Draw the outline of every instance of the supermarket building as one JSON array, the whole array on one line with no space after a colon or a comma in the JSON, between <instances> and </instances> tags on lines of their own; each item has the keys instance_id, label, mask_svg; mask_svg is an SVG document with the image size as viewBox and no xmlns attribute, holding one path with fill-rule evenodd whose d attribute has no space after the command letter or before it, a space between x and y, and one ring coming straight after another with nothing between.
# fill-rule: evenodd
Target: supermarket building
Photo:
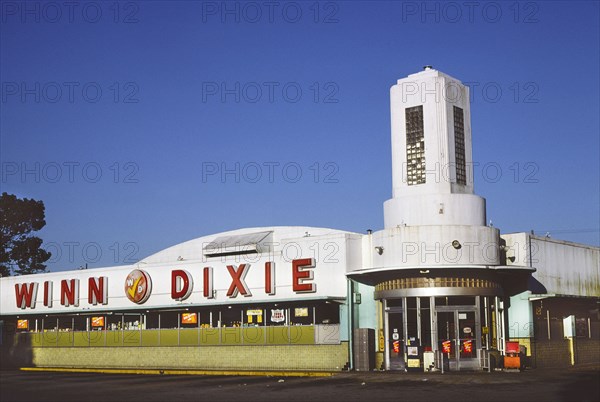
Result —
<instances>
[{"instance_id":1,"label":"supermarket building","mask_svg":"<svg viewBox=\"0 0 600 402\"><path fill-rule=\"evenodd\" d=\"M460 81L427 66L424 70L400 80L391 89L393 197L384 203L384 229L364 234L314 227L270 227L248 228L206 236L167 248L133 265L0 278L0 316L2 364L44 367L243 369L248 370L436 370L480 370L498 366L507 340L518 340L525 348L530 366L565 366L600 360L600 277L599 248L522 233L500 235L499 229L486 225L485 200L474 193L469 91Z\"/></svg>"}]
</instances>

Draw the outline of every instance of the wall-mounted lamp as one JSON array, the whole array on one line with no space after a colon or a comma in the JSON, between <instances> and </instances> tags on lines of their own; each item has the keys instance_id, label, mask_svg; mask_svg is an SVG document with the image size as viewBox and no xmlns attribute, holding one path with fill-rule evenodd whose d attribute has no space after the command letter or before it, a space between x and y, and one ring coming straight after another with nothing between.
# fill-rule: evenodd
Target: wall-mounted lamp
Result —
<instances>
[{"instance_id":1,"label":"wall-mounted lamp","mask_svg":"<svg viewBox=\"0 0 600 402\"><path fill-rule=\"evenodd\" d=\"M429 269L425 269L427 270L420 270L419 272L422 274L428 274L430 272Z\"/></svg>"},{"instance_id":2,"label":"wall-mounted lamp","mask_svg":"<svg viewBox=\"0 0 600 402\"><path fill-rule=\"evenodd\" d=\"M457 240L453 240L452 243L453 248L458 249L460 249L462 247L461 243Z\"/></svg>"},{"instance_id":3,"label":"wall-mounted lamp","mask_svg":"<svg viewBox=\"0 0 600 402\"><path fill-rule=\"evenodd\" d=\"M380 255L382 255L384 251L384 247L380 246L376 246L375 249L376 252Z\"/></svg>"}]
</instances>

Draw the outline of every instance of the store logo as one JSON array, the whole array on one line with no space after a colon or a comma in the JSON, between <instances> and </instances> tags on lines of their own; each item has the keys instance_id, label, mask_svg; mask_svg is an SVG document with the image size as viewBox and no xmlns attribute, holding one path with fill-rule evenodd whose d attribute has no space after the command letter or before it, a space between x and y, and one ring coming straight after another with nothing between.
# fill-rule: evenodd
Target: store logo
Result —
<instances>
[{"instance_id":1,"label":"store logo","mask_svg":"<svg viewBox=\"0 0 600 402\"><path fill-rule=\"evenodd\" d=\"M136 269L129 273L125 281L125 292L128 299L137 304L143 304L150 296L152 289L152 285L150 277L145 271Z\"/></svg>"}]
</instances>

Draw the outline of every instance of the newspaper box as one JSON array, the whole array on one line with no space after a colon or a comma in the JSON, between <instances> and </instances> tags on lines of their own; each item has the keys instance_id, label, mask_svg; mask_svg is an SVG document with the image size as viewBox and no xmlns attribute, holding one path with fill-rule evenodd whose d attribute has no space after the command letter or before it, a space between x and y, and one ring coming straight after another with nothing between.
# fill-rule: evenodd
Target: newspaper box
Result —
<instances>
[{"instance_id":1,"label":"newspaper box","mask_svg":"<svg viewBox=\"0 0 600 402\"><path fill-rule=\"evenodd\" d=\"M506 342L506 348L505 352L506 352L504 359L504 369L514 369L518 370L521 368L520 353L519 355L520 349L518 342Z\"/></svg>"}]
</instances>

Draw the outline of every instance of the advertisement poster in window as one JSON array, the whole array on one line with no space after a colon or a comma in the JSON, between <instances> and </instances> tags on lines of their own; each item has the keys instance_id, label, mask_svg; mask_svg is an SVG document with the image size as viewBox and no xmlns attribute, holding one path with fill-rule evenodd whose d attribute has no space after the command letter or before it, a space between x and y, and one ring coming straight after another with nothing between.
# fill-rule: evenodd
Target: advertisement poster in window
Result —
<instances>
[{"instance_id":1,"label":"advertisement poster in window","mask_svg":"<svg viewBox=\"0 0 600 402\"><path fill-rule=\"evenodd\" d=\"M450 354L451 352L451 343L453 343L449 340L446 340L442 342L442 353L446 354Z\"/></svg>"},{"instance_id":2,"label":"advertisement poster in window","mask_svg":"<svg viewBox=\"0 0 600 402\"><path fill-rule=\"evenodd\" d=\"M308 317L309 313L308 314L308 309L307 307L304 307L300 308L295 308L294 311L294 316L297 317Z\"/></svg>"},{"instance_id":3,"label":"advertisement poster in window","mask_svg":"<svg viewBox=\"0 0 600 402\"><path fill-rule=\"evenodd\" d=\"M285 310L281 309L271 309L271 321L277 323L284 322L285 320Z\"/></svg>"},{"instance_id":4,"label":"advertisement poster in window","mask_svg":"<svg viewBox=\"0 0 600 402\"><path fill-rule=\"evenodd\" d=\"M256 323L262 323L263 312L262 309L250 309L246 311L246 312L248 319L247 318L248 323L253 323L255 318L256 319Z\"/></svg>"},{"instance_id":5,"label":"advertisement poster in window","mask_svg":"<svg viewBox=\"0 0 600 402\"><path fill-rule=\"evenodd\" d=\"M184 324L197 324L198 320L197 319L197 313L183 313L181 317L181 323Z\"/></svg>"}]
</instances>

